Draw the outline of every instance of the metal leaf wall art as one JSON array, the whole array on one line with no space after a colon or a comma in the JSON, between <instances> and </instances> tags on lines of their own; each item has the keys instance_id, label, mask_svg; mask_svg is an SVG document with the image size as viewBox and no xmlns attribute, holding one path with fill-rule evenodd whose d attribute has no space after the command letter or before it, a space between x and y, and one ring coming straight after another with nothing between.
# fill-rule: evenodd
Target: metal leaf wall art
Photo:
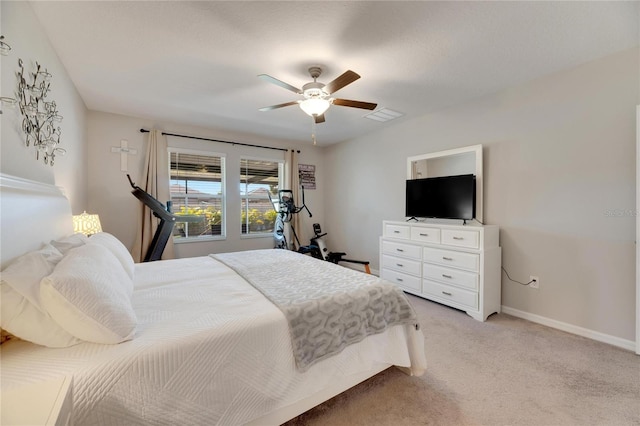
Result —
<instances>
[{"instance_id":1,"label":"metal leaf wall art","mask_svg":"<svg viewBox=\"0 0 640 426\"><path fill-rule=\"evenodd\" d=\"M67 152L58 146L60 142L61 128L56 124L61 122L63 118L59 113L55 101L47 101L47 96L50 91L50 83L52 75L37 62L35 72L26 73L23 61L19 58L19 72L17 73L18 85L17 95L19 108L23 118L22 129L25 133L25 140L26 146L33 145L36 149L36 158L43 157L44 163L53 166L56 155L63 155Z\"/></svg>"}]
</instances>

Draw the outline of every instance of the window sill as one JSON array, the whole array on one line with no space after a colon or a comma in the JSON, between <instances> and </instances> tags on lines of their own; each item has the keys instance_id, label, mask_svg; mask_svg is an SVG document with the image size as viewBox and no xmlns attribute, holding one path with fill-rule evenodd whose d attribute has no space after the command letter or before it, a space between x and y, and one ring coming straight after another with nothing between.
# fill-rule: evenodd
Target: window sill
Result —
<instances>
[{"instance_id":1,"label":"window sill","mask_svg":"<svg viewBox=\"0 0 640 426\"><path fill-rule=\"evenodd\" d=\"M220 241L226 240L226 235L221 235L219 236L194 237L173 238L174 245L175 244L197 243L201 242Z\"/></svg>"},{"instance_id":2,"label":"window sill","mask_svg":"<svg viewBox=\"0 0 640 426\"><path fill-rule=\"evenodd\" d=\"M246 239L263 238L273 238L273 232L269 232L265 233L257 233L247 234L243 234L239 237L242 239Z\"/></svg>"}]
</instances>

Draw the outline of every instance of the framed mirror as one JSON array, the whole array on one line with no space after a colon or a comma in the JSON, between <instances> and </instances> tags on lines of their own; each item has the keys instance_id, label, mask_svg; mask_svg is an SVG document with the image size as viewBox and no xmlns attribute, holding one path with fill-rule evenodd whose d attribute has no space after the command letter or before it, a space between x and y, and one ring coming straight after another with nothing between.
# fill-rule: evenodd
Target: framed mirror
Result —
<instances>
[{"instance_id":1,"label":"framed mirror","mask_svg":"<svg viewBox=\"0 0 640 426\"><path fill-rule=\"evenodd\" d=\"M471 146L409 157L407 160L407 179L417 179L433 177L450 176L466 174L474 174L476 177L476 211L475 216L477 221L483 224L483 173L482 144Z\"/></svg>"}]
</instances>

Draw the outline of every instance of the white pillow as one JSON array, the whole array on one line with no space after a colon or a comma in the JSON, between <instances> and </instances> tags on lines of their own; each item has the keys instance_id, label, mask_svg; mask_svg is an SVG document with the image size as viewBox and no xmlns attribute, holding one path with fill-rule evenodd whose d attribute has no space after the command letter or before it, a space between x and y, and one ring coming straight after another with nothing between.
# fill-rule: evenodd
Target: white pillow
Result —
<instances>
[{"instance_id":1,"label":"white pillow","mask_svg":"<svg viewBox=\"0 0 640 426\"><path fill-rule=\"evenodd\" d=\"M113 344L129 340L134 336L137 320L131 302L131 296L133 289L133 282L121 266L117 258L106 248L97 244L88 244L71 250L59 263L52 274L41 281L41 295L43 306L55 321L73 336L89 342Z\"/></svg>"},{"instance_id":2,"label":"white pillow","mask_svg":"<svg viewBox=\"0 0 640 426\"><path fill-rule=\"evenodd\" d=\"M54 270L55 265L62 259L61 253L50 244L46 244L42 249L28 253L16 259L2 273L2 281L0 285L0 327L20 338L41 345L51 347L67 347L82 342L70 334L51 318L42 305L40 295L40 281Z\"/></svg>"},{"instance_id":3,"label":"white pillow","mask_svg":"<svg viewBox=\"0 0 640 426\"><path fill-rule=\"evenodd\" d=\"M98 244L103 246L113 253L120 263L131 279L133 279L135 266L134 261L130 253L121 241L111 234L105 232L101 232L91 236L88 240L88 244Z\"/></svg>"},{"instance_id":4,"label":"white pillow","mask_svg":"<svg viewBox=\"0 0 640 426\"><path fill-rule=\"evenodd\" d=\"M88 237L81 233L76 233L69 236L60 239L54 240L50 242L63 256L70 250L76 247L82 246L87 243Z\"/></svg>"}]
</instances>

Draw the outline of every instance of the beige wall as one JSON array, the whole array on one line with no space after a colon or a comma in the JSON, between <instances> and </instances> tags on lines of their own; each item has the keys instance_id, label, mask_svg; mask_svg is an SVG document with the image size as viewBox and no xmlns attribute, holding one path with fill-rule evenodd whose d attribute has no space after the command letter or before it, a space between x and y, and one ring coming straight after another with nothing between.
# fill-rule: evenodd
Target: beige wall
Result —
<instances>
[{"instance_id":1,"label":"beige wall","mask_svg":"<svg viewBox=\"0 0 640 426\"><path fill-rule=\"evenodd\" d=\"M45 165L42 160L36 161L34 148L25 146L19 109L4 109L1 119L0 168L1 172L23 178L57 185L63 188L71 203L73 213L80 213L86 208L87 196L87 173L86 162L87 150L86 107L49 42L31 8L27 2L2 1L0 5L2 30L5 39L12 47L11 54L5 57L0 56L1 74L0 94L16 98L18 59L22 59L27 72L33 71L36 61L44 67L52 74L51 91L47 99L55 101L61 114L64 118L60 124L61 130L61 147L67 150L65 157L57 156L54 166Z\"/></svg>"},{"instance_id":2,"label":"beige wall","mask_svg":"<svg viewBox=\"0 0 640 426\"><path fill-rule=\"evenodd\" d=\"M532 274L540 277L540 290L536 291L507 280L503 273L501 302L506 306L623 339L634 340L635 312L634 216L623 213L635 209L635 107L639 102L639 50L633 49L554 74L467 104L430 114L327 149L325 162L328 246L348 252L351 258L368 259L378 268L378 241L382 219L400 219L404 217L404 188L406 157L475 144L484 144L485 223L501 226L502 264L514 279L526 282Z\"/></svg>"},{"instance_id":3,"label":"beige wall","mask_svg":"<svg viewBox=\"0 0 640 426\"><path fill-rule=\"evenodd\" d=\"M28 64L38 61L53 74L51 95L62 114L62 146L69 152L52 167L36 161L33 148L24 147L18 114L8 110L1 116L0 172L64 187L75 214L85 210L100 213L105 230L113 233L130 248L133 243L137 202L119 166L119 155L110 153L110 148L126 138L139 155L130 158L130 172L137 181L145 150L145 136L139 132L140 126L221 139L301 149L300 162L317 165L318 190L307 192L307 201L314 217L303 215L306 240L311 233L311 224L318 221L329 234L326 241L332 251L346 251L351 258L368 259L377 269L378 243L382 220L403 218L406 157L452 148L478 144L484 144L485 222L500 225L503 264L513 278L526 282L530 274L540 276L540 291L535 291L511 282L503 276L503 305L624 339L634 340L635 310L634 217L626 213L635 207L635 105L640 103L638 76L639 50L623 52L565 71L469 103L408 121L364 137L321 150L302 143L299 147L248 136L96 112L88 113L73 84L49 43L27 2L1 2L2 33L14 49L9 57L0 57L2 70L0 92L4 96L13 96L18 57ZM176 254L183 257L223 251L270 247L272 240L240 240L231 233L226 241L181 245Z\"/></svg>"},{"instance_id":4,"label":"beige wall","mask_svg":"<svg viewBox=\"0 0 640 426\"><path fill-rule=\"evenodd\" d=\"M120 171L120 154L111 153L111 147L119 146L121 140L126 139L131 147L139 152L128 157L129 172L134 182L139 182L144 161L148 134L139 132L140 128L150 129L155 128L171 133L184 134L208 138L300 150L299 163L316 165L317 190L305 190L306 202L313 215L310 219L306 212L300 213L303 223L298 232L301 236L301 244L308 244L308 239L312 232L312 223L317 222L323 223L324 213L322 202L324 197L323 182L323 161L322 150L306 144L297 145L248 135L243 135L170 123L160 123L145 119L91 111L88 118L89 138L89 175L88 179L89 197L89 210L100 215L104 230L116 235L130 250L134 244L136 228L136 212L140 202L131 193L131 187L124 172ZM233 190L227 190L227 236L226 240L175 244L175 257L191 257L213 253L264 248L272 248L274 244L273 238L240 238L240 201ZM244 147L206 141L172 137L168 137L168 145L198 150L226 153L227 184L230 189L239 178L239 162L242 155L250 157L284 159L284 154L280 151Z\"/></svg>"}]
</instances>

